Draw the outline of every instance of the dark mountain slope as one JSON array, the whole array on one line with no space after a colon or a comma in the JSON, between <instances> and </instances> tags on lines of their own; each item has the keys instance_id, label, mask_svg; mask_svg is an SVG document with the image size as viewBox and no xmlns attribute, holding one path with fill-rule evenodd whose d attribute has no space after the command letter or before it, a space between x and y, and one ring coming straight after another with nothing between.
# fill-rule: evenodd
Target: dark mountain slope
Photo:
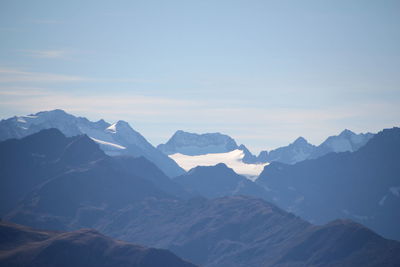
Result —
<instances>
[{"instance_id":1,"label":"dark mountain slope","mask_svg":"<svg viewBox=\"0 0 400 267\"><path fill-rule=\"evenodd\" d=\"M52 215L64 212L64 215L70 216L71 209L75 210L82 207L82 202L109 208L147 197L175 197L175 195L187 196L186 192L162 173L155 165L143 158L121 157L112 158L106 155L99 149L98 145L85 135L67 138L55 129L48 129L19 140L14 139L5 141L0 143L0 158L2 159L0 167L0 196L1 200L0 209L3 215L7 210L15 208L18 202L29 194L34 195L40 191L40 197L36 198L32 205L40 209L41 205L52 206ZM68 210L57 204L63 201L59 196L65 196L65 192L74 193L66 199L71 199Z\"/></svg>"},{"instance_id":2,"label":"dark mountain slope","mask_svg":"<svg viewBox=\"0 0 400 267\"><path fill-rule=\"evenodd\" d=\"M400 262L400 247L398 242L386 240L361 225L346 221L338 221L322 226L314 226L291 214L285 212L276 207L261 200L242 196L235 196L210 200L200 199L194 199L186 202L150 200L132 205L109 216L97 227L104 233L126 240L134 242L141 242L147 245L166 248L180 256L198 264L208 266L382 266L397 266Z\"/></svg>"},{"instance_id":3,"label":"dark mountain slope","mask_svg":"<svg viewBox=\"0 0 400 267\"><path fill-rule=\"evenodd\" d=\"M364 146L355 152L332 153L317 159L304 161L293 165L287 165L279 163L273 163L266 167L256 182L268 188L269 192L268 198L279 206L313 222L322 223L338 218L351 218L371 228L386 237L400 240L400 232L398 228L400 220L400 128L384 130L376 135Z\"/></svg>"},{"instance_id":4,"label":"dark mountain slope","mask_svg":"<svg viewBox=\"0 0 400 267\"><path fill-rule=\"evenodd\" d=\"M159 188L168 193L172 195L180 197L185 198L191 197L192 196L177 183L172 181L171 178L167 177L157 166L143 157L134 158L129 156L115 156L113 162L115 166L113 167L128 174L137 176L147 180L151 182Z\"/></svg>"},{"instance_id":5,"label":"dark mountain slope","mask_svg":"<svg viewBox=\"0 0 400 267\"><path fill-rule=\"evenodd\" d=\"M107 266L111 267L126 266L148 267L153 266L155 267L164 266L189 267L194 265L180 259L167 250L148 248L111 239L93 230L85 229L67 233L36 230L22 226L4 222L0 222L0 266L21 267L27 266L34 267L59 266L57 267L69 266L80 267L98 267Z\"/></svg>"},{"instance_id":6,"label":"dark mountain slope","mask_svg":"<svg viewBox=\"0 0 400 267\"><path fill-rule=\"evenodd\" d=\"M80 136L67 138L55 129L49 129L27 137L20 140L12 139L0 143L0 175L3 179L0 179L0 214L4 214L8 210L20 199L34 187L55 175L89 162L106 157L96 144L91 141L87 136Z\"/></svg>"},{"instance_id":7,"label":"dark mountain slope","mask_svg":"<svg viewBox=\"0 0 400 267\"><path fill-rule=\"evenodd\" d=\"M210 197L210 198L234 195L246 195L264 198L266 193L264 188L240 175L236 174L233 170L222 163L212 166L201 166L191 169L187 174L174 178L174 181L183 186L187 190L205 197Z\"/></svg>"},{"instance_id":8,"label":"dark mountain slope","mask_svg":"<svg viewBox=\"0 0 400 267\"><path fill-rule=\"evenodd\" d=\"M347 220L336 220L322 226L315 226L305 231L301 239L297 244L289 249L276 263L277 266L297 266L300 262L305 266L397 266L400 262L400 256L395 254L399 247L398 242L388 240L384 241L382 238L363 226Z\"/></svg>"}]
</instances>

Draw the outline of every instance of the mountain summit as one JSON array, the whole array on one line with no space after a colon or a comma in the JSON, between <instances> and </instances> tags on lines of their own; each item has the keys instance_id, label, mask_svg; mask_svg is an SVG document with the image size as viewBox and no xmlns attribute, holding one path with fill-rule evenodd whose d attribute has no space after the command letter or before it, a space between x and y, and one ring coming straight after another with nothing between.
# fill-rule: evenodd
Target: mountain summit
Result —
<instances>
[{"instance_id":1,"label":"mountain summit","mask_svg":"<svg viewBox=\"0 0 400 267\"><path fill-rule=\"evenodd\" d=\"M200 155L212 153L220 153L229 152L234 150L238 148L235 140L228 136L220 133L209 133L201 134L191 133L180 130L178 130L167 142L166 144L161 144L157 146L159 150L168 155L179 153L192 156L196 155Z\"/></svg>"},{"instance_id":2,"label":"mountain summit","mask_svg":"<svg viewBox=\"0 0 400 267\"><path fill-rule=\"evenodd\" d=\"M287 146L281 147L276 149L269 152L266 158L268 162L280 162L288 164L293 164L297 162L302 161L306 159L311 155L315 148L315 146L311 144L303 137L299 137L292 143Z\"/></svg>"},{"instance_id":3,"label":"mountain summit","mask_svg":"<svg viewBox=\"0 0 400 267\"><path fill-rule=\"evenodd\" d=\"M311 158L317 158L322 156L331 152L345 152L347 151L352 152L356 151L367 143L375 134L369 133L363 133L357 134L351 131L352 130L344 129L339 135L335 136L331 136L327 138L324 142L317 147L310 157Z\"/></svg>"}]
</instances>

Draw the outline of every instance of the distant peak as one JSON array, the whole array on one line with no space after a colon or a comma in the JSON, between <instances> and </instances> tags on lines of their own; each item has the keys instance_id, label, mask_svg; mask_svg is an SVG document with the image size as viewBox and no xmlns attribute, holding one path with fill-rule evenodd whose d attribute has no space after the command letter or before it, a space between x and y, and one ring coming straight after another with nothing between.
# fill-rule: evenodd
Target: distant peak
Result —
<instances>
[{"instance_id":1,"label":"distant peak","mask_svg":"<svg viewBox=\"0 0 400 267\"><path fill-rule=\"evenodd\" d=\"M202 172L208 172L212 170L217 170L227 172L232 172L234 171L230 168L224 163L219 163L213 166L197 166L191 169L188 173L189 174L195 173L198 172L204 173Z\"/></svg>"},{"instance_id":2,"label":"distant peak","mask_svg":"<svg viewBox=\"0 0 400 267\"><path fill-rule=\"evenodd\" d=\"M177 130L173 135L171 138L184 136L187 135L196 135L193 133L186 132L182 130Z\"/></svg>"},{"instance_id":3,"label":"distant peak","mask_svg":"<svg viewBox=\"0 0 400 267\"><path fill-rule=\"evenodd\" d=\"M111 125L106 129L109 131L115 133L119 130L130 129L132 129L129 124L128 122L121 120L120 120L115 123Z\"/></svg>"},{"instance_id":4,"label":"distant peak","mask_svg":"<svg viewBox=\"0 0 400 267\"><path fill-rule=\"evenodd\" d=\"M130 129L130 126L128 122L122 120L118 120L116 124L117 127L129 127Z\"/></svg>"},{"instance_id":5,"label":"distant peak","mask_svg":"<svg viewBox=\"0 0 400 267\"><path fill-rule=\"evenodd\" d=\"M295 140L293 144L307 144L308 142L305 138L300 136L301 137L299 137Z\"/></svg>"},{"instance_id":6,"label":"distant peak","mask_svg":"<svg viewBox=\"0 0 400 267\"><path fill-rule=\"evenodd\" d=\"M48 111L46 112L53 113L67 114L64 110L60 109L55 109L53 110Z\"/></svg>"},{"instance_id":7,"label":"distant peak","mask_svg":"<svg viewBox=\"0 0 400 267\"><path fill-rule=\"evenodd\" d=\"M189 136L204 137L219 136L217 137L231 138L227 135L223 134L219 132L205 133L194 133L181 130L177 130L174 134L173 136Z\"/></svg>"},{"instance_id":8,"label":"distant peak","mask_svg":"<svg viewBox=\"0 0 400 267\"><path fill-rule=\"evenodd\" d=\"M35 115L37 116L45 114L61 115L68 115L68 113L61 109L55 109L53 110L45 111L41 111L35 114L31 114L31 115Z\"/></svg>"},{"instance_id":9,"label":"distant peak","mask_svg":"<svg viewBox=\"0 0 400 267\"><path fill-rule=\"evenodd\" d=\"M344 129L339 135L340 136L346 136L355 135L355 133L348 129Z\"/></svg>"},{"instance_id":10,"label":"distant peak","mask_svg":"<svg viewBox=\"0 0 400 267\"><path fill-rule=\"evenodd\" d=\"M53 109L55 110L45 111L41 111L35 114L31 114L27 116L23 116L29 118L34 118L53 119L68 119L77 118L61 109Z\"/></svg>"}]
</instances>

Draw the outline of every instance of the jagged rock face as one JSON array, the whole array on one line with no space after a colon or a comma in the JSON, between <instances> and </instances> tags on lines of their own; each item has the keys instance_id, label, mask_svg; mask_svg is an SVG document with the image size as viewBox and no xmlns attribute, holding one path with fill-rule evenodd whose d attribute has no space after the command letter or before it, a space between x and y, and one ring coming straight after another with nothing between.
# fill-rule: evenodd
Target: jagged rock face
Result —
<instances>
[{"instance_id":1,"label":"jagged rock face","mask_svg":"<svg viewBox=\"0 0 400 267\"><path fill-rule=\"evenodd\" d=\"M55 128L59 129L62 133L69 137L83 134L87 135L100 145L101 149L109 155L130 155L136 157L142 156L153 162L165 173L171 177L183 174L184 170L179 167L174 161L162 153L154 147L139 133L130 127L128 123L121 120L113 124L108 123L103 120L92 122L85 118L81 117L76 117L61 110L54 110L41 112L31 115L15 117L0 121L0 140L4 140L12 138L21 138L40 131L44 129Z\"/></svg>"},{"instance_id":2,"label":"jagged rock face","mask_svg":"<svg viewBox=\"0 0 400 267\"><path fill-rule=\"evenodd\" d=\"M236 142L230 137L226 135L218 133L212 133L200 134L190 133L179 130L170 138L166 144L160 144L157 148L164 153L168 155L172 154L179 153L187 155L201 155L211 153L222 153L232 151L238 148Z\"/></svg>"}]
</instances>

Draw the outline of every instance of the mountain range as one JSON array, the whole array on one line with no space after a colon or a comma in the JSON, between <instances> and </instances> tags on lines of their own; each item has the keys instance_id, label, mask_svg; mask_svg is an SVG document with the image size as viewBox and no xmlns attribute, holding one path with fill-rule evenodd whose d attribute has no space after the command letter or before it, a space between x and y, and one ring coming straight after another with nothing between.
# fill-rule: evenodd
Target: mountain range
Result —
<instances>
[{"instance_id":1,"label":"mountain range","mask_svg":"<svg viewBox=\"0 0 400 267\"><path fill-rule=\"evenodd\" d=\"M245 145L238 145L234 139L227 135L219 133L213 133L199 134L186 132L179 130L164 144L159 144L156 148L152 145L139 133L130 127L127 122L120 120L113 124L100 120L94 123L83 117L77 117L58 109L50 111L44 111L29 115L13 117L0 121L0 141L12 138L20 138L37 132L43 129L57 128L67 136L86 134L93 140L100 145L101 149L109 155L130 155L136 157L143 156L155 164L166 174L170 177L180 176L190 169L201 164L212 165L224 163L235 169L235 171L251 179L255 179L259 174L266 163L277 162L292 164L308 159L317 158L331 152L355 151L367 143L373 134L369 133L363 134L355 134L349 130L345 130L337 136L331 136L318 146L308 143L306 139L300 137L290 144L270 151L261 151L258 156L253 155ZM232 164L228 161L233 158L229 153L236 150L243 151L233 154L238 155ZM208 156L211 154L219 154L219 157ZM236 166L238 161L240 166Z\"/></svg>"},{"instance_id":2,"label":"mountain range","mask_svg":"<svg viewBox=\"0 0 400 267\"><path fill-rule=\"evenodd\" d=\"M184 259L203 266L397 266L400 261L400 243L382 238L364 226L347 220L336 220L324 225L316 226L259 198L234 195L208 199L186 191L188 187L184 182L179 184L165 176L155 165L143 158L132 158L128 156L111 157L105 154L93 140L86 135L66 137L58 129L48 129L20 139L10 139L0 143L1 162L8 156L8 163L0 165L2 184L0 188L3 199L11 198L2 203L3 219L40 229L71 231L89 227L114 238L147 246L167 249ZM198 168L187 174L190 179L204 178L216 170L219 175L229 175L240 182L251 182L235 175L232 170L221 164L213 168ZM93 233L84 231L71 234L76 242L84 242L86 233ZM45 250L44 259L55 254ZM130 164L142 159L145 163ZM7 208L3 208L3 203L7 203ZM15 195L6 193L16 191ZM113 250L106 250L114 255Z\"/></svg>"},{"instance_id":3,"label":"mountain range","mask_svg":"<svg viewBox=\"0 0 400 267\"><path fill-rule=\"evenodd\" d=\"M94 122L82 117L76 117L61 110L54 110L50 111L45 111L25 116L17 116L0 121L0 141L12 138L21 138L37 132L44 129L55 128L59 129L62 133L69 137L83 134L87 134L90 138L100 145L101 149L109 155L130 155L136 157L142 156L153 162L166 174L171 177L183 174L185 171L178 166L174 161L151 145L142 135L130 127L127 122L120 120L113 124L108 123L103 120Z\"/></svg>"},{"instance_id":4,"label":"mountain range","mask_svg":"<svg viewBox=\"0 0 400 267\"><path fill-rule=\"evenodd\" d=\"M186 132L179 130L165 143L157 146L158 149L175 160L184 169L188 170L187 166L196 167L196 160L201 164L211 162L207 165L217 164L222 162L227 164L234 168L236 172L251 178L255 174L250 171L258 166L245 166L245 164L263 164L273 162L279 162L289 164L294 164L303 160L317 158L332 152L346 152L344 151L354 152L367 143L374 135L370 133L358 134L346 129L336 136L331 136L318 146L310 144L305 138L301 137L297 138L294 142L286 146L277 148L270 151L261 151L258 156L253 155L247 147L242 144L239 147L234 139L226 135L219 133L214 133L198 134ZM244 167L247 167L247 171L242 172L232 164L212 156L211 154L219 154L221 158L229 158L231 152L236 150L242 151L243 155L235 160L242 162ZM213 161L214 158L220 161ZM181 156L186 154L186 157ZM199 157L200 155L206 157Z\"/></svg>"},{"instance_id":5,"label":"mountain range","mask_svg":"<svg viewBox=\"0 0 400 267\"><path fill-rule=\"evenodd\" d=\"M400 220L400 128L384 129L370 139L368 143L354 152L330 153L315 159L307 160L291 165L275 162L265 167L256 182L268 190L267 199L280 207L292 212L312 222L320 224L325 223L335 218L350 218L369 227L385 237L400 240L400 232L398 228Z\"/></svg>"}]
</instances>

